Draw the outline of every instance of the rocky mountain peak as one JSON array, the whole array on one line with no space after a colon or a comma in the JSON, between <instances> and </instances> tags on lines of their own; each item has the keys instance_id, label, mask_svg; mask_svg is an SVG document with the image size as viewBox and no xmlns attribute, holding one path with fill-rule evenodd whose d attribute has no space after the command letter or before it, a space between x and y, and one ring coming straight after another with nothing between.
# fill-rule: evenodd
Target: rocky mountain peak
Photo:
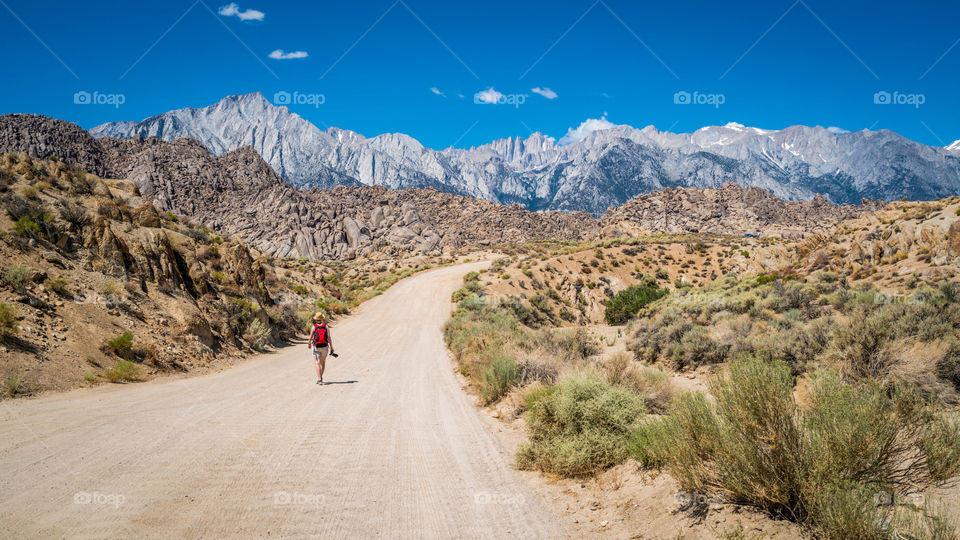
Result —
<instances>
[{"instance_id":1,"label":"rocky mountain peak","mask_svg":"<svg viewBox=\"0 0 960 540\"><path fill-rule=\"evenodd\" d=\"M96 136L132 137L135 133L171 141L179 137L197 138L216 156L243 145L251 145L279 175L297 188L329 188L335 185L380 185L393 189L423 187L509 204L518 203L529 209L586 210L598 217L607 207L619 205L636 196L667 187L718 187L726 182L761 187L786 200L812 200L819 192L835 203L855 203L862 199L932 199L960 192L960 149L924 146L887 130L850 132L822 127L792 126L777 131L751 127L735 122L703 128L691 133L660 132L651 126L641 129L612 123L605 118L588 120L558 142L542 134L501 139L469 149L450 148L440 151L425 147L411 136L395 133L368 138L354 132L333 128L323 131L284 107L276 107L258 93L228 97L209 108L174 110L134 124L128 122L105 124L90 131Z\"/></svg>"}]
</instances>

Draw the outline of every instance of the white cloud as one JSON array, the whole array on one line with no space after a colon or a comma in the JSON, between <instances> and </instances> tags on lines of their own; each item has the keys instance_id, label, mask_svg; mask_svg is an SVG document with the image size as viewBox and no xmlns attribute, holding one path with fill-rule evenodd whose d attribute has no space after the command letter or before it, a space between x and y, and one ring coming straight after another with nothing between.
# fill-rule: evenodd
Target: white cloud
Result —
<instances>
[{"instance_id":1,"label":"white cloud","mask_svg":"<svg viewBox=\"0 0 960 540\"><path fill-rule=\"evenodd\" d=\"M459 93L457 94L458 98L462 98L466 97L461 93Z\"/></svg>"},{"instance_id":2,"label":"white cloud","mask_svg":"<svg viewBox=\"0 0 960 540\"><path fill-rule=\"evenodd\" d=\"M283 60L290 59L297 59L304 58L308 57L308 53L304 51L297 51L285 52L281 49L277 49L270 53L269 57L273 59Z\"/></svg>"},{"instance_id":3,"label":"white cloud","mask_svg":"<svg viewBox=\"0 0 960 540\"><path fill-rule=\"evenodd\" d=\"M444 93L437 88L432 86L429 90L433 93L437 95L442 97L446 97L445 93Z\"/></svg>"},{"instance_id":4,"label":"white cloud","mask_svg":"<svg viewBox=\"0 0 960 540\"><path fill-rule=\"evenodd\" d=\"M835 134L843 134L850 133L849 131L842 128L832 126L827 128L827 131L832 133Z\"/></svg>"},{"instance_id":5,"label":"white cloud","mask_svg":"<svg viewBox=\"0 0 960 540\"><path fill-rule=\"evenodd\" d=\"M564 145L576 142L582 140L594 132L612 128L616 125L608 121L605 115L599 119L588 119L583 122L575 129L569 127L566 134L559 140L559 144Z\"/></svg>"},{"instance_id":6,"label":"white cloud","mask_svg":"<svg viewBox=\"0 0 960 540\"><path fill-rule=\"evenodd\" d=\"M229 17L234 15L243 21L262 21L266 15L262 12L255 9L247 9L241 12L239 6L235 3L231 3L221 7L218 11L220 15Z\"/></svg>"},{"instance_id":7,"label":"white cloud","mask_svg":"<svg viewBox=\"0 0 960 540\"><path fill-rule=\"evenodd\" d=\"M474 99L475 103L495 104L505 96L491 87L476 94Z\"/></svg>"},{"instance_id":8,"label":"white cloud","mask_svg":"<svg viewBox=\"0 0 960 540\"><path fill-rule=\"evenodd\" d=\"M531 89L532 92L540 95L550 100L557 98L558 94L549 88L544 88L536 87Z\"/></svg>"}]
</instances>

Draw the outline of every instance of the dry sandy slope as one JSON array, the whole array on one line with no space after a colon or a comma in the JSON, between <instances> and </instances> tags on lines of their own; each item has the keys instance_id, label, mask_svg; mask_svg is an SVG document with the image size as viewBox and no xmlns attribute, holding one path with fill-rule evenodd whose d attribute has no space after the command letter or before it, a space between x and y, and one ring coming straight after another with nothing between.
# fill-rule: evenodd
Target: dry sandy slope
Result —
<instances>
[{"instance_id":1,"label":"dry sandy slope","mask_svg":"<svg viewBox=\"0 0 960 540\"><path fill-rule=\"evenodd\" d=\"M331 329L340 359L330 358L325 387L316 386L308 351L302 344L209 376L85 390L0 404L0 537L249 537L253 536L394 537L556 537L565 534L511 467L512 458L486 429L468 395L460 389L442 341L441 324L450 315L449 295L476 264L434 270L402 281Z\"/></svg>"}]
</instances>

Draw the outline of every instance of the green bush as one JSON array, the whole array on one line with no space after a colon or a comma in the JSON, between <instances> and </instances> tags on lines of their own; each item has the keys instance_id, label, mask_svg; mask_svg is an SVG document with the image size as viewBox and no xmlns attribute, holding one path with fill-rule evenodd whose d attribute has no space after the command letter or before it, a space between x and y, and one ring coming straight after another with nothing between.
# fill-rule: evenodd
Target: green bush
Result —
<instances>
[{"instance_id":1,"label":"green bush","mask_svg":"<svg viewBox=\"0 0 960 540\"><path fill-rule=\"evenodd\" d=\"M244 339L250 344L252 348L259 351L263 349L265 340L271 334L271 330L269 326L262 323L260 319L254 318L247 327L243 335Z\"/></svg>"},{"instance_id":2,"label":"green bush","mask_svg":"<svg viewBox=\"0 0 960 540\"><path fill-rule=\"evenodd\" d=\"M6 338L17 334L19 329L16 309L12 306L4 302L0 302L0 339Z\"/></svg>"},{"instance_id":3,"label":"green bush","mask_svg":"<svg viewBox=\"0 0 960 540\"><path fill-rule=\"evenodd\" d=\"M508 355L510 347L516 344L526 342L528 337L511 313L499 307L485 304L478 296L472 295L460 301L452 317L444 326L444 336L447 346L451 351L461 373L470 378L477 384L481 383L484 370L496 358Z\"/></svg>"},{"instance_id":4,"label":"green bush","mask_svg":"<svg viewBox=\"0 0 960 540\"><path fill-rule=\"evenodd\" d=\"M5 380L5 385L8 395L12 397L16 395L20 390L22 386L22 381L15 377L10 377Z\"/></svg>"},{"instance_id":5,"label":"green bush","mask_svg":"<svg viewBox=\"0 0 960 540\"><path fill-rule=\"evenodd\" d=\"M451 303L458 303L465 299L473 294L473 293L464 287L456 290L451 295Z\"/></svg>"},{"instance_id":6,"label":"green bush","mask_svg":"<svg viewBox=\"0 0 960 540\"><path fill-rule=\"evenodd\" d=\"M25 237L36 237L40 231L40 226L29 217L24 216L15 221L15 231L18 236Z\"/></svg>"},{"instance_id":7,"label":"green bush","mask_svg":"<svg viewBox=\"0 0 960 540\"><path fill-rule=\"evenodd\" d=\"M605 319L608 324L618 325L623 324L636 315L641 308L666 295L668 291L650 283L631 286L621 291L606 302Z\"/></svg>"},{"instance_id":8,"label":"green bush","mask_svg":"<svg viewBox=\"0 0 960 540\"><path fill-rule=\"evenodd\" d=\"M943 483L960 472L960 431L910 391L901 388L885 391L874 383L850 384L833 371L819 371L812 377L809 406L803 411L793 397L794 382L788 365L746 356L731 363L728 372L709 386L716 403L709 402L703 394L685 394L672 405L665 417L645 422L631 435L630 450L643 464L664 466L686 490L719 495L806 524L826 538L877 537L880 511L873 500L877 493L885 492L902 495Z\"/></svg>"},{"instance_id":9,"label":"green bush","mask_svg":"<svg viewBox=\"0 0 960 540\"><path fill-rule=\"evenodd\" d=\"M61 276L50 276L44 282L44 286L58 294L64 296L68 294L68 280Z\"/></svg>"},{"instance_id":10,"label":"green bush","mask_svg":"<svg viewBox=\"0 0 960 540\"><path fill-rule=\"evenodd\" d=\"M644 409L640 398L627 390L611 386L595 374L586 375L575 374L565 377L553 390L540 392L535 399L527 401L530 407L527 423L530 441L517 450L518 467L571 477L589 475L616 465L628 457L627 443L633 425Z\"/></svg>"},{"instance_id":11,"label":"green bush","mask_svg":"<svg viewBox=\"0 0 960 540\"><path fill-rule=\"evenodd\" d=\"M128 331L118 336L107 341L107 344L112 351L119 357L124 358L130 354L132 350L132 345L134 337L132 333Z\"/></svg>"},{"instance_id":12,"label":"green bush","mask_svg":"<svg viewBox=\"0 0 960 540\"><path fill-rule=\"evenodd\" d=\"M515 360L507 356L497 356L481 370L480 395L485 405L498 401L510 391L519 381L519 373Z\"/></svg>"},{"instance_id":13,"label":"green bush","mask_svg":"<svg viewBox=\"0 0 960 540\"><path fill-rule=\"evenodd\" d=\"M119 360L113 368L104 372L104 376L111 382L115 383L120 382L141 380L142 375L140 366L128 360Z\"/></svg>"}]
</instances>

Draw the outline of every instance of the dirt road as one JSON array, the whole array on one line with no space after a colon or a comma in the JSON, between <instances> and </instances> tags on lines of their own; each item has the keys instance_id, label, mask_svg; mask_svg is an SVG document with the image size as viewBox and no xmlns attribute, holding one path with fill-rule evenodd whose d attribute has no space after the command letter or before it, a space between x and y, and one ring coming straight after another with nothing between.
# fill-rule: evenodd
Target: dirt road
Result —
<instances>
[{"instance_id":1,"label":"dirt road","mask_svg":"<svg viewBox=\"0 0 960 540\"><path fill-rule=\"evenodd\" d=\"M441 325L450 312L449 297L471 265L435 270L406 279L330 328L340 359L328 359L327 386L317 387L309 353L304 345L283 349L213 375L98 388L0 404L0 536L7 537L362 537L558 537L564 533L511 468L512 458L488 432L469 398L459 386L442 342Z\"/></svg>"}]
</instances>

